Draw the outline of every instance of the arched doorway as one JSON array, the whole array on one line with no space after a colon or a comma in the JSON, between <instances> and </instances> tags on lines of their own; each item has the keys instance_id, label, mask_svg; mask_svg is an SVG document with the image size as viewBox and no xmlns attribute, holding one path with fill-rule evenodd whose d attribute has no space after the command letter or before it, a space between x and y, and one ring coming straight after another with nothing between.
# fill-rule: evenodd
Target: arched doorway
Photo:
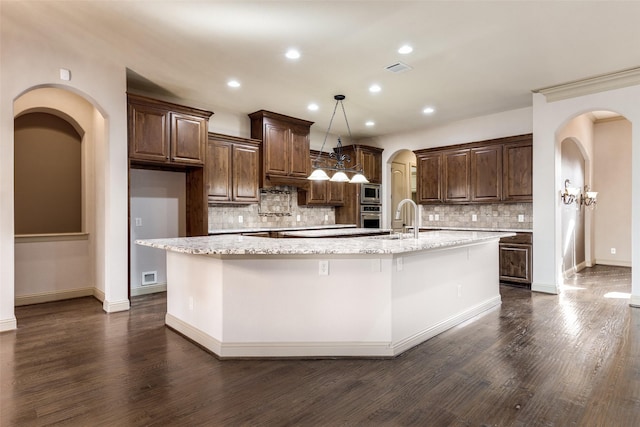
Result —
<instances>
[{"instance_id":1,"label":"arched doorway","mask_svg":"<svg viewBox=\"0 0 640 427\"><path fill-rule=\"evenodd\" d=\"M410 226L414 224L413 214L407 205L404 206L399 220L395 218L395 213L400 201L408 198L416 201L416 156L411 150L400 150L389 158L390 170L390 191L391 195L390 214L391 228L398 231L402 230L403 226Z\"/></svg>"},{"instance_id":2,"label":"arched doorway","mask_svg":"<svg viewBox=\"0 0 640 427\"><path fill-rule=\"evenodd\" d=\"M597 264L615 266L632 267L632 226L631 207L632 143L631 123L624 117L611 111L593 111L578 115L564 125L558 134L558 145L560 149L560 176L562 182L581 191L575 202L570 204L560 203L561 247L561 276L566 279L574 273ZM598 191L597 204L588 206L581 201L587 190Z\"/></svg>"}]
</instances>

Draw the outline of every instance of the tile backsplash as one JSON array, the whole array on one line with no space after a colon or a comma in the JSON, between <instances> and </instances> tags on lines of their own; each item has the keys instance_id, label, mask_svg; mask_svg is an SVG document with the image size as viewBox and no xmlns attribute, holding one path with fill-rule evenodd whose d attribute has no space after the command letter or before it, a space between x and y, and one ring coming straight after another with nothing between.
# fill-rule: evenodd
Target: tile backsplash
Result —
<instances>
[{"instance_id":1,"label":"tile backsplash","mask_svg":"<svg viewBox=\"0 0 640 427\"><path fill-rule=\"evenodd\" d=\"M209 230L255 228L263 228L300 227L335 224L335 213L334 208L321 206L298 206L297 197L297 188L286 186L278 186L260 189L260 204L242 205L209 205L208 214Z\"/></svg>"},{"instance_id":2,"label":"tile backsplash","mask_svg":"<svg viewBox=\"0 0 640 427\"><path fill-rule=\"evenodd\" d=\"M460 205L422 205L422 226L432 227L459 227L513 229L532 229L532 203L496 203L494 204ZM520 214L523 221L519 221Z\"/></svg>"}]
</instances>

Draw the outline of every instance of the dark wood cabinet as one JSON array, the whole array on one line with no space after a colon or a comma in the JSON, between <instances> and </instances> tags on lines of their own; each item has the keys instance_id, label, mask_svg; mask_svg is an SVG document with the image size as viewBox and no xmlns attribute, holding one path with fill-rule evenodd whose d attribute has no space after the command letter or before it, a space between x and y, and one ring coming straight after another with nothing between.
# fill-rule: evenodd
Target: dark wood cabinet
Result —
<instances>
[{"instance_id":1,"label":"dark wood cabinet","mask_svg":"<svg viewBox=\"0 0 640 427\"><path fill-rule=\"evenodd\" d=\"M235 137L213 133L208 134L206 170L207 182L207 195L209 203L251 204L249 203L259 203L260 149L261 141Z\"/></svg>"},{"instance_id":2,"label":"dark wood cabinet","mask_svg":"<svg viewBox=\"0 0 640 427\"><path fill-rule=\"evenodd\" d=\"M308 181L308 186L298 189L298 205L315 205L338 206L344 205L344 199L345 185L355 185L346 183L326 181ZM315 150L310 150L310 165L316 159L320 153ZM329 155L322 153L319 158L327 160Z\"/></svg>"},{"instance_id":3,"label":"dark wood cabinet","mask_svg":"<svg viewBox=\"0 0 640 427\"><path fill-rule=\"evenodd\" d=\"M470 150L471 172L471 200L475 202L499 202L502 197L502 145L491 146L475 148Z\"/></svg>"},{"instance_id":4,"label":"dark wood cabinet","mask_svg":"<svg viewBox=\"0 0 640 427\"><path fill-rule=\"evenodd\" d=\"M442 190L442 170L443 154L439 152L417 155L417 178L416 187L418 203L440 203L443 201Z\"/></svg>"},{"instance_id":5,"label":"dark wood cabinet","mask_svg":"<svg viewBox=\"0 0 640 427\"><path fill-rule=\"evenodd\" d=\"M209 117L214 113L211 112L165 102L142 96L128 94L128 127L129 157L132 162L185 166L204 166L205 150Z\"/></svg>"},{"instance_id":6,"label":"dark wood cabinet","mask_svg":"<svg viewBox=\"0 0 640 427\"><path fill-rule=\"evenodd\" d=\"M532 155L532 142L529 140L510 144L504 145L503 152L504 161L503 178L503 201L532 201L533 194L532 175L533 170Z\"/></svg>"},{"instance_id":7,"label":"dark wood cabinet","mask_svg":"<svg viewBox=\"0 0 640 427\"><path fill-rule=\"evenodd\" d=\"M310 173L309 158L309 141L310 127L314 122L307 121L263 110L249 114L251 121L251 137L262 141L262 186L269 186L281 184L298 186L305 185L305 181Z\"/></svg>"},{"instance_id":8,"label":"dark wood cabinet","mask_svg":"<svg viewBox=\"0 0 640 427\"><path fill-rule=\"evenodd\" d=\"M447 151L443 152L444 174L444 202L468 202L470 199L470 150L466 149Z\"/></svg>"},{"instance_id":9,"label":"dark wood cabinet","mask_svg":"<svg viewBox=\"0 0 640 427\"><path fill-rule=\"evenodd\" d=\"M417 202L423 204L436 203L483 203L506 202L532 202L532 136L528 134L466 144L415 151L417 159Z\"/></svg>"},{"instance_id":10,"label":"dark wood cabinet","mask_svg":"<svg viewBox=\"0 0 640 427\"><path fill-rule=\"evenodd\" d=\"M357 144L343 146L343 154L351 156L351 162L344 165L348 168L353 168L360 165L366 178L372 183L382 184L382 155L383 149L381 148ZM344 205L335 208L335 216L337 224L355 224L360 227L360 199L361 185L353 184L345 184L344 189Z\"/></svg>"},{"instance_id":11,"label":"dark wood cabinet","mask_svg":"<svg viewBox=\"0 0 640 427\"><path fill-rule=\"evenodd\" d=\"M499 277L501 281L525 285L530 286L532 281L532 233L517 233L516 236L504 238L501 239L499 245Z\"/></svg>"}]
</instances>

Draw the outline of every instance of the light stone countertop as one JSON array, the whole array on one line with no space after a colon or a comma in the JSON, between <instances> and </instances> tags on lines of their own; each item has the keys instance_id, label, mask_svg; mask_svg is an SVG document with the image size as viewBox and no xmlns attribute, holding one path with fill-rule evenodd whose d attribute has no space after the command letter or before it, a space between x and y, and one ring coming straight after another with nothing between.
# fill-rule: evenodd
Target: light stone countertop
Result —
<instances>
[{"instance_id":1,"label":"light stone countertop","mask_svg":"<svg viewBox=\"0 0 640 427\"><path fill-rule=\"evenodd\" d=\"M210 229L207 234L212 235L239 234L246 233L275 232L296 231L303 230L314 230L337 229L356 228L356 224L327 224L325 225L290 227L256 227L250 228L228 229Z\"/></svg>"},{"instance_id":2,"label":"light stone countertop","mask_svg":"<svg viewBox=\"0 0 640 427\"><path fill-rule=\"evenodd\" d=\"M281 237L312 238L341 237L373 235L390 234L393 229L371 228L344 228L342 229L318 229L310 230L286 231L278 233Z\"/></svg>"},{"instance_id":3,"label":"light stone countertop","mask_svg":"<svg viewBox=\"0 0 640 427\"><path fill-rule=\"evenodd\" d=\"M515 235L508 232L448 231L428 231L420 233L419 239L414 239L412 234L404 234L402 239L397 239L398 235L369 236L345 238L274 238L234 235L205 236L199 237L136 240L136 244L171 251L189 254L231 255L322 255L326 254L343 255L366 254L397 254L464 245Z\"/></svg>"},{"instance_id":4,"label":"light stone countertop","mask_svg":"<svg viewBox=\"0 0 640 427\"><path fill-rule=\"evenodd\" d=\"M489 231L500 232L523 233L531 233L534 231L531 229L520 229L498 228L479 228L471 227L449 227L427 226L421 226L418 228L422 231L440 230L465 231Z\"/></svg>"}]
</instances>

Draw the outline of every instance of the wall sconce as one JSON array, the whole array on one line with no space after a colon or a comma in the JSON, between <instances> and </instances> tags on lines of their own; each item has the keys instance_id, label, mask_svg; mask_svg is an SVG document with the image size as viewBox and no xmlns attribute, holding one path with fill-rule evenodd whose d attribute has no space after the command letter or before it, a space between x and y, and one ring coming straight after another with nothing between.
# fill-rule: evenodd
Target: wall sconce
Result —
<instances>
[{"instance_id":1,"label":"wall sconce","mask_svg":"<svg viewBox=\"0 0 640 427\"><path fill-rule=\"evenodd\" d=\"M584 190L584 195L581 195L580 203L592 208L596 208L595 207L597 203L597 196L598 192L590 191L590 187L587 185L585 185Z\"/></svg>"},{"instance_id":2,"label":"wall sconce","mask_svg":"<svg viewBox=\"0 0 640 427\"><path fill-rule=\"evenodd\" d=\"M580 193L580 188L576 187L570 187L571 183L569 179L566 179L564 185L564 191L561 192L561 198L564 204L569 205L575 202L578 203L578 196Z\"/></svg>"}]
</instances>

